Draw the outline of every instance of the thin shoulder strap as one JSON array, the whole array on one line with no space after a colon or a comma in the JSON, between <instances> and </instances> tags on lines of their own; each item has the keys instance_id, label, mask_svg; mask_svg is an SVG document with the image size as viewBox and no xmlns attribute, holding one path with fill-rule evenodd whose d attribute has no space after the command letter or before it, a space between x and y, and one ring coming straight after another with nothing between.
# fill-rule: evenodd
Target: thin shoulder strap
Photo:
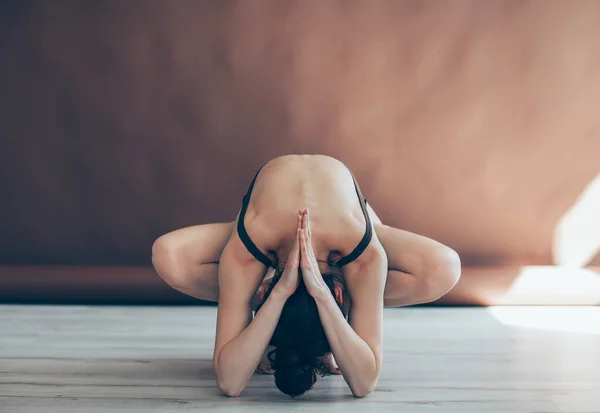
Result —
<instances>
[{"instance_id":1,"label":"thin shoulder strap","mask_svg":"<svg viewBox=\"0 0 600 413\"><path fill-rule=\"evenodd\" d=\"M268 267L274 267L272 262L253 242L246 231L244 223L245 214L247 210L255 182L262 168L262 166L257 172L252 180L246 193L243 199L242 205L237 224L237 231L240 238L250 253L259 261Z\"/></svg>"},{"instance_id":2,"label":"thin shoulder strap","mask_svg":"<svg viewBox=\"0 0 600 413\"><path fill-rule=\"evenodd\" d=\"M359 243L354 249L351 253L337 261L335 264L336 267L342 267L350 263L360 256L364 251L370 243L372 236L372 224L368 213L367 206L367 200L363 196L355 177L354 176L350 170L350 172L354 181L355 188L363 214L365 218L366 224L366 228L365 233L363 237Z\"/></svg>"}]
</instances>

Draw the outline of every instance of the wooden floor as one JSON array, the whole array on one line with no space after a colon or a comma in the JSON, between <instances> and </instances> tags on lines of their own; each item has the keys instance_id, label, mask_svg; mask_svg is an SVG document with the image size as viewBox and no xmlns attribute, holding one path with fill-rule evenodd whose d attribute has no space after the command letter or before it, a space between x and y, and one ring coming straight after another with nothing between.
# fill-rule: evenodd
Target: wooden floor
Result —
<instances>
[{"instance_id":1,"label":"wooden floor","mask_svg":"<svg viewBox=\"0 0 600 413\"><path fill-rule=\"evenodd\" d=\"M320 380L312 391L297 399L288 398L276 389L271 376L255 376L240 398L232 399L221 396L216 388L211 366L215 316L215 307L136 307L0 306L0 412L169 412L204 409L225 412L337 411L342 412L511 412L600 412L600 307L526 308L415 308L386 310L384 366L376 392L364 399L353 399L341 377L328 377Z\"/></svg>"}]
</instances>

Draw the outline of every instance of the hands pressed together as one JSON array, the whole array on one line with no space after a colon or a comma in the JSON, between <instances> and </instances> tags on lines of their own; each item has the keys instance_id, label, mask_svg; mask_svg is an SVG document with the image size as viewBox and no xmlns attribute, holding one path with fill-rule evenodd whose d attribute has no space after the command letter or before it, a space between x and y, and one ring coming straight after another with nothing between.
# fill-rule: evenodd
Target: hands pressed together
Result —
<instances>
[{"instance_id":1,"label":"hands pressed together","mask_svg":"<svg viewBox=\"0 0 600 413\"><path fill-rule=\"evenodd\" d=\"M300 268L304 283L309 294L314 298L318 298L323 297L323 294L331 294L320 273L312 245L311 233L309 215L308 209L299 210L297 217L297 229L289 256L283 273L275 288L287 297L291 296L296 290L300 282ZM267 356L271 348L267 347L259 365L256 370L259 374L272 374L273 370ZM324 365L330 374L340 375L341 373L331 352L323 361Z\"/></svg>"},{"instance_id":2,"label":"hands pressed together","mask_svg":"<svg viewBox=\"0 0 600 413\"><path fill-rule=\"evenodd\" d=\"M325 294L329 294L329 290L321 275L312 245L312 236L308 209L298 211L297 222L297 228L293 243L285 268L281 277L275 288L279 289L283 294L289 297L295 292L300 282L300 268L303 281L309 294L316 299L320 298Z\"/></svg>"}]
</instances>

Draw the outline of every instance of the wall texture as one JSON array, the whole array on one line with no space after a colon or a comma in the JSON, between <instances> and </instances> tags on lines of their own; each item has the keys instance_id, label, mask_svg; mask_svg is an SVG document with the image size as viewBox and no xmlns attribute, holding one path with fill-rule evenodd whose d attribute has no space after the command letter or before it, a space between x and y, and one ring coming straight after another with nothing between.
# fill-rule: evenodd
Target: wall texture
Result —
<instances>
[{"instance_id":1,"label":"wall texture","mask_svg":"<svg viewBox=\"0 0 600 413\"><path fill-rule=\"evenodd\" d=\"M185 225L233 219L252 174L266 160L285 153L323 153L338 157L352 168L374 208L386 223L435 238L459 250L465 264L552 263L552 245L556 224L600 170L600 1L523 1L260 1L39 1L27 0L1 3L0 16L0 264L148 264L152 240L160 234Z\"/></svg>"}]
</instances>

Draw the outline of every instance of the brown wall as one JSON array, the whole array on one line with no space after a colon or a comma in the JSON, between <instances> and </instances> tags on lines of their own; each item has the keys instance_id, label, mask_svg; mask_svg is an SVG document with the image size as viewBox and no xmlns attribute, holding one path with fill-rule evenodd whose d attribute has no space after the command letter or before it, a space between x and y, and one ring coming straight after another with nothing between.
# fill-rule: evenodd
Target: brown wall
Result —
<instances>
[{"instance_id":1,"label":"brown wall","mask_svg":"<svg viewBox=\"0 0 600 413\"><path fill-rule=\"evenodd\" d=\"M600 2L586 1L312 1L30 1L5 3L0 10L0 264L147 264L152 240L161 233L186 225L232 219L251 176L264 161L284 153L328 153L351 166L373 206L387 223L433 237L459 250L465 264L552 263L551 246L556 223L600 169Z\"/></svg>"}]
</instances>

